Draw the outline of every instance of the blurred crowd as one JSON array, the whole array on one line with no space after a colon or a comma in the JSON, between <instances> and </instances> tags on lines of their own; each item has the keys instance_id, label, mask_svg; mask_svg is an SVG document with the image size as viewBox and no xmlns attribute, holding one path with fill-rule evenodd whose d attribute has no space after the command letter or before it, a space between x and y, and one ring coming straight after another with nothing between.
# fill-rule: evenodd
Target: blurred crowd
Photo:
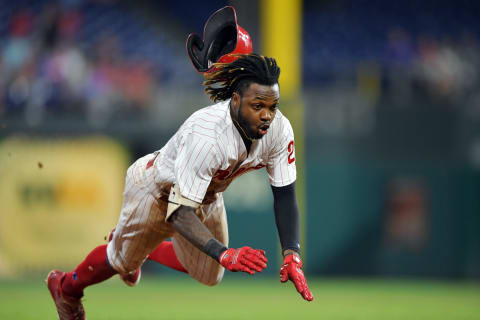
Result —
<instances>
[{"instance_id":1,"label":"blurred crowd","mask_svg":"<svg viewBox=\"0 0 480 320\"><path fill-rule=\"evenodd\" d=\"M61 1L40 0L24 7L11 3L0 9L0 39L0 117L21 118L31 125L40 124L46 117L83 118L95 125L101 126L117 118L143 117L155 104L162 86L170 84L186 86L188 81L186 74L192 74L183 49L183 39L174 36L177 46L171 50L159 36L173 33L174 26L162 25L173 30L161 30L160 34L139 36L143 31L142 27L135 29L136 20L129 16L126 8L112 0L65 0ZM372 91L378 96L386 93L403 100L419 93L430 97L456 101L471 97L480 102L480 96L477 92L480 85L480 49L477 30L467 23L458 20L457 30L439 36L442 27L433 33L418 27L414 33L411 26L416 21L408 10L398 25L403 27L390 27L390 18L377 14L383 7L372 4L365 9L371 15L365 15L345 2L341 10L319 8L305 11L304 56L304 87L317 89L323 85L337 85L346 78L356 80L360 70L367 81L373 80L379 88ZM95 9L95 5L105 3L113 4L104 11ZM157 22L163 11L152 5L155 9ZM444 8L440 15L447 16L448 10ZM119 23L113 30L105 27ZM387 7L392 16L395 8ZM460 12L468 12L465 8L459 7ZM143 3L147 12L149 3ZM371 17L378 19L368 23ZM443 26L439 19L438 25Z\"/></svg>"},{"instance_id":2,"label":"blurred crowd","mask_svg":"<svg viewBox=\"0 0 480 320\"><path fill-rule=\"evenodd\" d=\"M357 86L372 96L391 95L397 99L406 101L418 94L428 98L455 102L476 95L480 84L480 49L479 45L480 29L478 18L479 3L466 0L417 1L413 0L397 1L350 1L346 0L326 1L304 0L304 19L303 47L304 78L307 85L343 87Z\"/></svg>"},{"instance_id":3,"label":"blurred crowd","mask_svg":"<svg viewBox=\"0 0 480 320\"><path fill-rule=\"evenodd\" d=\"M40 123L45 116L59 116L85 117L92 123L102 125L117 114L138 115L150 104L157 79L149 60L123 56L120 42L113 33L97 35L95 43L89 47L79 40L79 34L83 26L83 11L77 7L67 7L54 2L46 2L39 14L31 12L28 7L17 11L9 18L6 38L2 42L0 54L0 116L23 117L32 125Z\"/></svg>"},{"instance_id":4,"label":"blurred crowd","mask_svg":"<svg viewBox=\"0 0 480 320\"><path fill-rule=\"evenodd\" d=\"M454 103L459 99L475 94L480 86L480 48L476 34L467 30L457 37L447 37L437 38L427 34L421 34L414 38L404 28L397 27L391 29L387 36L387 47L385 55L385 72L387 83L395 94L407 98L414 89L430 96L449 100Z\"/></svg>"}]
</instances>

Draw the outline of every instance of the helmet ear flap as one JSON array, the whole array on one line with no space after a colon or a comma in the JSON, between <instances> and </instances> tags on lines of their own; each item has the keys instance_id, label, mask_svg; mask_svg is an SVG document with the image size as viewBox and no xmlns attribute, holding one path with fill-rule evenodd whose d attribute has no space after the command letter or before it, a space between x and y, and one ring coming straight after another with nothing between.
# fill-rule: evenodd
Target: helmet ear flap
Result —
<instances>
[{"instance_id":1,"label":"helmet ear flap","mask_svg":"<svg viewBox=\"0 0 480 320\"><path fill-rule=\"evenodd\" d=\"M193 33L188 36L186 44L186 49L192 63L197 70L204 69L205 67L203 63L202 51L204 48L204 43L202 39L196 34L193 34Z\"/></svg>"}]
</instances>

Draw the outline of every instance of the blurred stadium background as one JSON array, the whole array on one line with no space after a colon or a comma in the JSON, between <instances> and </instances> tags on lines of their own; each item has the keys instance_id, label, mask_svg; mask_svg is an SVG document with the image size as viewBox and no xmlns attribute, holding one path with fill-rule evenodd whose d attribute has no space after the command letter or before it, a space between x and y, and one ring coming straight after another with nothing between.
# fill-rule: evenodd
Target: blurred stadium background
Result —
<instances>
[{"instance_id":1,"label":"blurred stadium background","mask_svg":"<svg viewBox=\"0 0 480 320\"><path fill-rule=\"evenodd\" d=\"M161 147L189 114L210 103L201 86L202 77L195 72L185 54L185 39L190 32L201 33L206 18L217 9L230 4L236 7L239 23L253 36L255 52L279 57L282 72L282 109L293 121L296 133L305 267L317 300L313 306L302 303L292 288L281 290L276 278L280 261L269 186L264 173L248 174L237 180L225 194L232 246L248 244L266 249L271 263L259 282L231 273L218 289L205 288L148 261L144 268L145 279L139 288L129 289L114 281L87 291L87 314L94 319L150 319L157 311L161 319L214 319L213 309L223 311L222 319L241 319L252 316L246 313L224 316L253 287L256 295L247 299L259 318L317 318L323 316L332 319L480 319L480 3L471 0L435 1L258 0L215 1L21 0L0 2L0 319L41 319L54 317L54 306L40 280L52 268L72 269L115 226L121 206L125 169L137 158ZM166 305L176 305L168 291L186 297L175 313L160 313L155 295ZM231 297L220 306L208 297ZM28 309L24 297L35 303ZM277 24L287 28L275 33Z\"/></svg>"}]
</instances>

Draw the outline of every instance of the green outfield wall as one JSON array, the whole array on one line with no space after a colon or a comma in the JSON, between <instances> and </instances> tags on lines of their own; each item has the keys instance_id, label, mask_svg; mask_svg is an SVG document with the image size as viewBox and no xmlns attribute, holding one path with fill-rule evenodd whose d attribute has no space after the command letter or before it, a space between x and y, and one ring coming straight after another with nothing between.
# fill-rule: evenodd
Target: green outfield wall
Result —
<instances>
[{"instance_id":1,"label":"green outfield wall","mask_svg":"<svg viewBox=\"0 0 480 320\"><path fill-rule=\"evenodd\" d=\"M306 119L305 160L306 194L306 247L303 253L307 255L306 269L308 273L320 275L378 275L393 276L414 275L432 277L480 278L480 170L472 149L479 130L455 109L420 100L403 107L387 100L380 100L363 107L359 98L337 104L316 93L305 93ZM20 120L9 119L0 132L0 205L0 265L3 275L46 271L54 265L65 268L73 267L94 245L104 243L103 237L115 223L119 213L125 170L136 158L161 148L175 130L151 122L118 121L104 128L93 128L81 121L70 122L46 121L42 126L28 127ZM225 193L231 246L249 245L266 249L270 262L267 273L276 276L280 264L271 193L266 173L261 170L241 176ZM351 120L354 108L363 108L363 115ZM164 272L163 268L148 266L147 271ZM358 118L364 127L357 125ZM368 111L373 120L368 121Z\"/></svg>"}]
</instances>

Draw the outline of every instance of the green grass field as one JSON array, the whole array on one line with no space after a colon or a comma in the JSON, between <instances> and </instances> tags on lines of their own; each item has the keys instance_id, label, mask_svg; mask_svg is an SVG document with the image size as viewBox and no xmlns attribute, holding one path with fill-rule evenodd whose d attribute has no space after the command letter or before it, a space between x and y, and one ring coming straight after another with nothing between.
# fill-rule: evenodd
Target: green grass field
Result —
<instances>
[{"instance_id":1,"label":"green grass field","mask_svg":"<svg viewBox=\"0 0 480 320\"><path fill-rule=\"evenodd\" d=\"M91 320L102 319L262 319L369 319L430 319L434 320L445 319L459 320L466 319L480 319L480 284L449 282L403 280L357 279L310 279L309 283L316 300L308 304L297 294L292 284L283 285L275 279L255 278L238 274L227 278L217 287L205 287L186 277L166 277L160 276L142 278L140 285L131 289L115 278L99 285L87 289L84 303L87 313L87 318ZM28 280L23 281L0 281L0 320L36 319L57 319L54 306L43 280Z\"/></svg>"}]
</instances>

